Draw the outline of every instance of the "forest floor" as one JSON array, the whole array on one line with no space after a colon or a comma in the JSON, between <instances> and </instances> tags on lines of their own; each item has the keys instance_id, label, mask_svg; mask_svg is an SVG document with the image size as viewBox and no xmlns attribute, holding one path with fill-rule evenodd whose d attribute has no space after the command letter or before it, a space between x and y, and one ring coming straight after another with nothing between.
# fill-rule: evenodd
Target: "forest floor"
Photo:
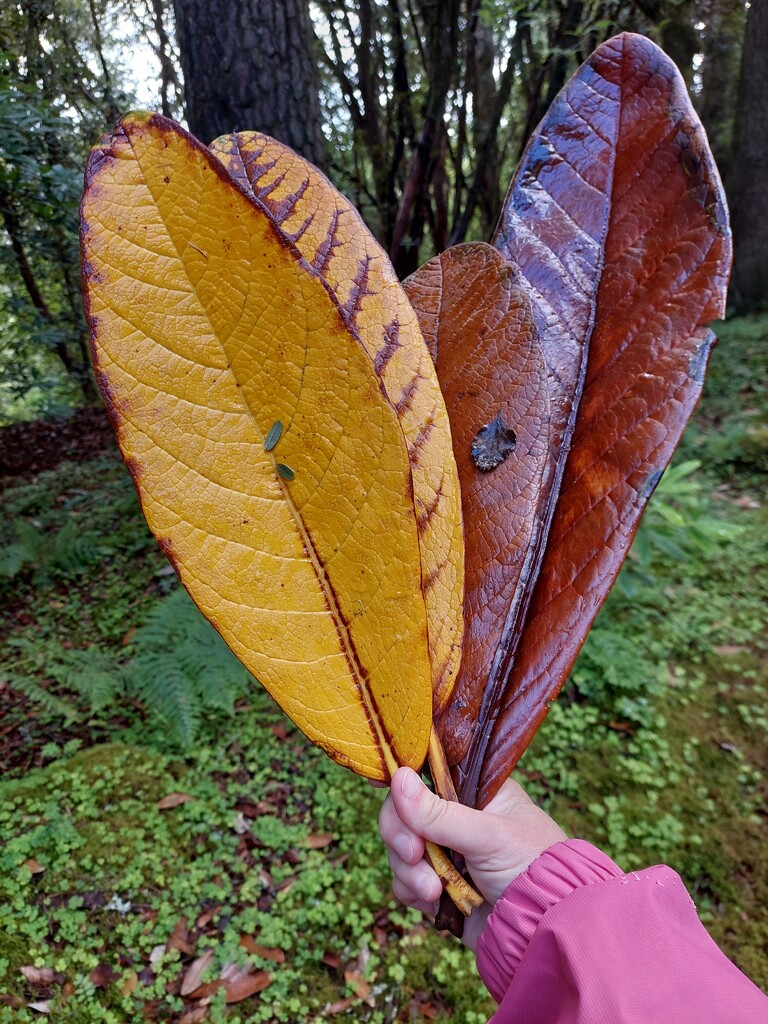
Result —
<instances>
[{"instance_id":1,"label":"forest floor","mask_svg":"<svg viewBox=\"0 0 768 1024\"><path fill-rule=\"evenodd\" d=\"M86 410L65 421L0 429L0 484L4 509L0 536L0 1024L29 1024L43 1015L72 1024L117 1024L140 1019L177 1024L272 1024L340 1019L385 1024L427 1021L484 1024L491 1011L468 953L390 900L388 871L375 825L381 795L310 747L270 700L215 648L215 636L185 598L144 524L102 412ZM681 873L714 940L758 983L768 987L768 868L764 856L768 776L768 317L724 324L701 408L654 497L624 569L563 691L519 768L519 778L567 829L601 845L627 870L663 860ZM220 682L216 694L199 692L194 667L202 665Z\"/></svg>"}]
</instances>

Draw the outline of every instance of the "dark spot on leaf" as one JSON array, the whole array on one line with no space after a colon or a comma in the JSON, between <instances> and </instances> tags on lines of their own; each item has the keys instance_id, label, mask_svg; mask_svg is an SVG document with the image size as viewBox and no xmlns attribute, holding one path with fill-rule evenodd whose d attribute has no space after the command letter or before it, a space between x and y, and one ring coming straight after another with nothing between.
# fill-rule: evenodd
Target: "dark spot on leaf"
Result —
<instances>
[{"instance_id":1,"label":"dark spot on leaf","mask_svg":"<svg viewBox=\"0 0 768 1024\"><path fill-rule=\"evenodd\" d=\"M163 180L167 185L170 181L170 180L169 176L164 176Z\"/></svg>"},{"instance_id":2,"label":"dark spot on leaf","mask_svg":"<svg viewBox=\"0 0 768 1024\"><path fill-rule=\"evenodd\" d=\"M488 472L501 464L516 447L516 434L505 422L500 412L492 422L480 428L474 439L471 450L471 457L477 469L482 472Z\"/></svg>"}]
</instances>

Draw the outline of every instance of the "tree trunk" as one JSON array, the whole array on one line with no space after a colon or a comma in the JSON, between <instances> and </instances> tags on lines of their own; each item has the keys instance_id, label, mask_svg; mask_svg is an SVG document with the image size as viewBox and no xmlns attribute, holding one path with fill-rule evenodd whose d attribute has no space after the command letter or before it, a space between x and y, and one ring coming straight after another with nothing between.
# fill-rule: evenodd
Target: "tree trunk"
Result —
<instances>
[{"instance_id":1,"label":"tree trunk","mask_svg":"<svg viewBox=\"0 0 768 1024\"><path fill-rule=\"evenodd\" d=\"M291 146L311 162L323 166L326 162L326 143L322 133L315 57L307 0L174 0L179 48L185 83L185 108L191 132L206 144L223 133L244 130L260 130Z\"/></svg>"},{"instance_id":2,"label":"tree trunk","mask_svg":"<svg viewBox=\"0 0 768 1024\"><path fill-rule=\"evenodd\" d=\"M429 86L423 116L423 123L403 191L392 237L390 257L398 275L401 279L416 271L420 262L419 248L428 216L429 187L434 171L434 159L437 154L448 92L456 70L456 53L459 0L426 0L422 5L422 15L427 26L429 53L428 64Z\"/></svg>"},{"instance_id":3,"label":"tree trunk","mask_svg":"<svg viewBox=\"0 0 768 1024\"><path fill-rule=\"evenodd\" d=\"M702 90L699 112L721 174L727 176L729 159L732 151L737 93L745 26L744 0L708 0L702 12L706 20L703 60L701 71Z\"/></svg>"},{"instance_id":4,"label":"tree trunk","mask_svg":"<svg viewBox=\"0 0 768 1024\"><path fill-rule=\"evenodd\" d=\"M737 110L734 148L727 185L734 241L735 258L729 298L737 313L746 313L768 301L768 76L766 72L766 55L768 51L768 0L753 0L747 15Z\"/></svg>"}]
</instances>

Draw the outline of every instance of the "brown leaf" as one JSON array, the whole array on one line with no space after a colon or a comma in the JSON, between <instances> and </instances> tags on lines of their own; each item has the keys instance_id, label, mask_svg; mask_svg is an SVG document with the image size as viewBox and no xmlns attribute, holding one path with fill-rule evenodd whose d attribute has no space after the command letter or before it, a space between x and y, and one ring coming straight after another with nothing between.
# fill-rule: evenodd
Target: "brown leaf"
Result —
<instances>
[{"instance_id":1,"label":"brown leaf","mask_svg":"<svg viewBox=\"0 0 768 1024\"><path fill-rule=\"evenodd\" d=\"M513 270L492 247L479 242L455 247L429 261L404 283L436 366L448 411L462 492L462 510L465 527L465 557L464 650L453 698L437 725L449 763L456 764L464 754L479 717L490 668L498 649L506 647L514 636L521 608L517 597L521 580L529 574L539 533L543 487L549 456L548 429L549 405L545 366L528 301ZM485 471L478 464L478 437L482 440L484 464L496 463Z\"/></svg>"},{"instance_id":2,"label":"brown leaf","mask_svg":"<svg viewBox=\"0 0 768 1024\"><path fill-rule=\"evenodd\" d=\"M204 930L218 912L219 908L217 906L216 908L207 910L200 914L196 921L196 928L199 930Z\"/></svg>"},{"instance_id":3,"label":"brown leaf","mask_svg":"<svg viewBox=\"0 0 768 1024\"><path fill-rule=\"evenodd\" d=\"M671 456L699 395L713 335L704 325L723 314L731 247L723 190L701 127L675 64L645 37L623 33L599 47L564 88L529 143L507 197L494 244L517 267L527 284L548 370L551 411L551 477L544 487L550 494L544 521L547 549L516 599L526 611L522 628L491 670L483 716L459 769L462 801L483 807L516 764L560 688L621 565L647 501Z\"/></svg>"},{"instance_id":4,"label":"brown leaf","mask_svg":"<svg viewBox=\"0 0 768 1024\"><path fill-rule=\"evenodd\" d=\"M204 1006L198 1006L184 1012L179 1019L179 1024L200 1024L207 1019L210 1007L206 1005Z\"/></svg>"},{"instance_id":5,"label":"brown leaf","mask_svg":"<svg viewBox=\"0 0 768 1024\"><path fill-rule=\"evenodd\" d=\"M34 985L49 985L53 983L57 974L51 967L40 967L31 965L29 966L21 966L19 970L29 984Z\"/></svg>"},{"instance_id":6,"label":"brown leaf","mask_svg":"<svg viewBox=\"0 0 768 1024\"><path fill-rule=\"evenodd\" d=\"M194 947L189 941L189 935L188 922L186 917L182 915L176 923L172 931L166 944L166 949L177 949L184 953L191 955L194 951Z\"/></svg>"},{"instance_id":7,"label":"brown leaf","mask_svg":"<svg viewBox=\"0 0 768 1024\"><path fill-rule=\"evenodd\" d=\"M129 970L125 976L122 985L120 986L120 990L123 995L130 996L135 991L138 986L139 982L138 974L133 970Z\"/></svg>"},{"instance_id":8,"label":"brown leaf","mask_svg":"<svg viewBox=\"0 0 768 1024\"><path fill-rule=\"evenodd\" d=\"M345 1012L353 1006L358 1001L356 996L346 997L333 1003L327 1004L323 1009L323 1015L325 1016L334 1015Z\"/></svg>"},{"instance_id":9,"label":"brown leaf","mask_svg":"<svg viewBox=\"0 0 768 1024\"><path fill-rule=\"evenodd\" d=\"M369 983L363 979L358 972L350 970L345 970L344 975L345 980L353 990L358 998L365 1000L369 998L371 991L371 987Z\"/></svg>"},{"instance_id":10,"label":"brown leaf","mask_svg":"<svg viewBox=\"0 0 768 1024\"><path fill-rule=\"evenodd\" d=\"M0 993L0 1005L7 1006L14 1009L21 1009L25 1004L24 999L9 993Z\"/></svg>"},{"instance_id":11,"label":"brown leaf","mask_svg":"<svg viewBox=\"0 0 768 1024\"><path fill-rule=\"evenodd\" d=\"M158 809L165 810L172 809L195 799L189 794L177 792L173 792L162 798L157 803Z\"/></svg>"},{"instance_id":12,"label":"brown leaf","mask_svg":"<svg viewBox=\"0 0 768 1024\"><path fill-rule=\"evenodd\" d=\"M90 973L89 978L95 988L107 988L114 980L116 976L116 972L111 965L104 963L99 963Z\"/></svg>"},{"instance_id":13,"label":"brown leaf","mask_svg":"<svg viewBox=\"0 0 768 1024\"><path fill-rule=\"evenodd\" d=\"M213 950L209 949L190 964L184 974L180 990L181 996L187 996L194 992L200 985L202 976L213 960L214 956Z\"/></svg>"},{"instance_id":14,"label":"brown leaf","mask_svg":"<svg viewBox=\"0 0 768 1024\"><path fill-rule=\"evenodd\" d=\"M338 970L341 966L341 958L335 953L331 951L325 951L321 960L322 963L334 970Z\"/></svg>"},{"instance_id":15,"label":"brown leaf","mask_svg":"<svg viewBox=\"0 0 768 1024\"><path fill-rule=\"evenodd\" d=\"M315 833L310 835L304 840L302 845L310 849L320 849L329 846L334 840L333 834L327 833Z\"/></svg>"},{"instance_id":16,"label":"brown leaf","mask_svg":"<svg viewBox=\"0 0 768 1024\"><path fill-rule=\"evenodd\" d=\"M240 1002L254 995L271 985L272 977L267 971L254 969L251 965L239 965L231 964L224 968L221 978L226 990L226 1003L228 1004Z\"/></svg>"},{"instance_id":17,"label":"brown leaf","mask_svg":"<svg viewBox=\"0 0 768 1024\"><path fill-rule=\"evenodd\" d=\"M22 862L22 866L26 868L32 875L40 874L46 870L45 866L35 859L33 858L29 858Z\"/></svg>"},{"instance_id":18,"label":"brown leaf","mask_svg":"<svg viewBox=\"0 0 768 1024\"><path fill-rule=\"evenodd\" d=\"M267 947L257 943L251 936L243 935L240 938L239 943L249 954L279 963L285 962L286 958L285 952L280 948Z\"/></svg>"}]
</instances>

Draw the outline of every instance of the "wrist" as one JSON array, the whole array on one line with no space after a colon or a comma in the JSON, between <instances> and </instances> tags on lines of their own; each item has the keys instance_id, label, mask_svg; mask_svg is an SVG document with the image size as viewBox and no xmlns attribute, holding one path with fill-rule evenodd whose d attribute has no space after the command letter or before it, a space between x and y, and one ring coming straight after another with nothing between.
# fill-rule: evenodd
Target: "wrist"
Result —
<instances>
[{"instance_id":1,"label":"wrist","mask_svg":"<svg viewBox=\"0 0 768 1024\"><path fill-rule=\"evenodd\" d=\"M575 889L621 875L621 870L609 857L585 841L576 839L556 843L541 854L511 883L494 906L477 941L477 965L482 978L494 998L501 1001L524 954L528 944L539 923L548 910L571 894Z\"/></svg>"}]
</instances>

